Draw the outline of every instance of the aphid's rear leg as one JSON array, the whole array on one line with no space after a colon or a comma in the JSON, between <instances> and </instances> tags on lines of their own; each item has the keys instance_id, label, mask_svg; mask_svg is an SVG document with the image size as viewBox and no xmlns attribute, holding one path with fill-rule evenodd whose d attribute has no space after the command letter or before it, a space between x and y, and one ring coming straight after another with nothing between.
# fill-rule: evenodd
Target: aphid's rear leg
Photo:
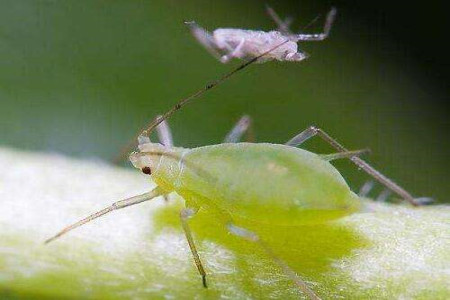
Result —
<instances>
[{"instance_id":1,"label":"aphid's rear leg","mask_svg":"<svg viewBox=\"0 0 450 300\"><path fill-rule=\"evenodd\" d=\"M330 32L331 28L336 16L337 12L336 8L332 8L328 13L324 24L323 33L313 34L297 34L291 35L292 39L296 41L321 41L327 38Z\"/></svg>"},{"instance_id":2,"label":"aphid's rear leg","mask_svg":"<svg viewBox=\"0 0 450 300\"><path fill-rule=\"evenodd\" d=\"M361 150L349 151L345 152L341 152L330 154L324 154L320 155L324 160L331 161L335 160L340 159L348 158L357 157L364 154L368 153L371 151L368 149L363 149Z\"/></svg>"},{"instance_id":3,"label":"aphid's rear leg","mask_svg":"<svg viewBox=\"0 0 450 300\"><path fill-rule=\"evenodd\" d=\"M382 184L395 193L415 206L419 205L415 200L411 194L405 190L381 173L375 169L366 162L358 157L354 156L349 158L356 165ZM341 152L348 152L348 150L329 135L321 129L313 126L311 126L287 142L286 145L297 146L301 144L307 140L317 135L336 149Z\"/></svg>"},{"instance_id":4,"label":"aphid's rear leg","mask_svg":"<svg viewBox=\"0 0 450 300\"><path fill-rule=\"evenodd\" d=\"M251 117L247 115L243 115L232 129L226 136L224 140L224 143L235 143L239 142L242 136L242 135L246 133L246 140L249 142L254 142L255 139L253 130L252 121Z\"/></svg>"},{"instance_id":5,"label":"aphid's rear leg","mask_svg":"<svg viewBox=\"0 0 450 300\"><path fill-rule=\"evenodd\" d=\"M202 278L202 283L205 288L207 288L206 275L206 273L202 264L195 245L190 228L188 223L188 219L195 215L197 213L198 209L199 208L184 208L180 213L180 218L185 235L187 240L195 262L197 268Z\"/></svg>"},{"instance_id":6,"label":"aphid's rear leg","mask_svg":"<svg viewBox=\"0 0 450 300\"><path fill-rule=\"evenodd\" d=\"M207 51L217 59L220 60L222 56L213 37L209 32L197 25L197 23L193 21L188 21L190 22L184 22L189 28L192 34L197 40L197 41L205 47Z\"/></svg>"},{"instance_id":7,"label":"aphid's rear leg","mask_svg":"<svg viewBox=\"0 0 450 300\"><path fill-rule=\"evenodd\" d=\"M286 263L273 253L272 249L268 246L254 233L243 228L234 225L230 223L226 226L230 233L245 239L252 242L256 243L274 260L287 276L298 286L300 290L304 293L311 299L320 299L307 285Z\"/></svg>"}]
</instances>

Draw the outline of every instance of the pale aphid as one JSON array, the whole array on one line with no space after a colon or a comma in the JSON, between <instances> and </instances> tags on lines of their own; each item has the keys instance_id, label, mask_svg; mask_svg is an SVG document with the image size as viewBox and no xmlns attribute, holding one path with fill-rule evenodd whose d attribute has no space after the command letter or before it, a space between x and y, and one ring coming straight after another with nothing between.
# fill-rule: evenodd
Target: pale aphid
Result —
<instances>
[{"instance_id":1,"label":"pale aphid","mask_svg":"<svg viewBox=\"0 0 450 300\"><path fill-rule=\"evenodd\" d=\"M289 41L284 44L257 61L261 63L272 60L285 61L301 61L309 57L306 53L298 49L297 43L301 41L321 41L328 37L337 12L336 8L332 8L327 15L322 33L311 34L297 33L292 33L289 29L290 20L282 21L272 8L267 7L267 12L278 25L278 29L267 32L258 30L251 30L232 28L221 28L214 30L211 34L207 31L199 26L194 22L185 22L189 27L194 37L215 57L225 64L233 58L250 59L258 56L284 41Z\"/></svg>"}]
</instances>

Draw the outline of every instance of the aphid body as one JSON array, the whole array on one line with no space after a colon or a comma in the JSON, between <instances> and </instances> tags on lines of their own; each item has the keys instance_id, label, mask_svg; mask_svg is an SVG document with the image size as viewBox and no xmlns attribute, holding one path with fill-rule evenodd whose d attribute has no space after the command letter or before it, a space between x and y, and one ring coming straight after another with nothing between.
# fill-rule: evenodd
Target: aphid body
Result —
<instances>
[{"instance_id":1,"label":"aphid body","mask_svg":"<svg viewBox=\"0 0 450 300\"><path fill-rule=\"evenodd\" d=\"M225 223L241 218L251 221L276 225L298 225L308 223L319 223L340 217L358 210L360 200L350 189L338 171L322 156L299 148L283 145L263 143L227 143L190 149L180 148L168 148L156 143L147 143L139 146L140 152L132 153L130 160L136 168L142 169L147 167L152 170L152 179L167 193L174 191L181 195L187 202L187 207L202 208L213 211L222 217Z\"/></svg>"},{"instance_id":2,"label":"aphid body","mask_svg":"<svg viewBox=\"0 0 450 300\"><path fill-rule=\"evenodd\" d=\"M300 41L321 41L328 37L331 27L336 15L336 9L332 8L327 16L322 33L309 34L299 33L292 33L289 29L289 25L290 21L281 20L272 8L267 7L267 11L278 26L277 30L268 31L239 29L237 28L219 28L210 33L193 22L186 22L190 29L193 35L209 52L223 63L226 63L233 58L237 58L249 60L268 52L257 61L260 63L272 60L287 61L302 61L309 56L304 52L299 50L297 43Z\"/></svg>"},{"instance_id":3,"label":"aphid body","mask_svg":"<svg viewBox=\"0 0 450 300\"><path fill-rule=\"evenodd\" d=\"M239 50L234 53L234 56L244 59L250 59L260 55L281 44L286 41L286 36L278 31L271 31L267 32L263 31L228 28L215 29L212 35L216 45L221 51L226 52L231 48ZM262 63L270 60L289 61L300 61L308 57L304 52L299 52L297 42L290 40L263 57L258 62ZM224 56L221 60L222 62L226 62L229 56Z\"/></svg>"}]
</instances>

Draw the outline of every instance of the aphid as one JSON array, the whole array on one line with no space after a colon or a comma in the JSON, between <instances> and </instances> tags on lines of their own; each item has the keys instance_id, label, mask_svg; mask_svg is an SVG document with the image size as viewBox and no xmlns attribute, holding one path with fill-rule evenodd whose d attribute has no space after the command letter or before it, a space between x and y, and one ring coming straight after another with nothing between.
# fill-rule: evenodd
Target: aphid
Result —
<instances>
[{"instance_id":1,"label":"aphid","mask_svg":"<svg viewBox=\"0 0 450 300\"><path fill-rule=\"evenodd\" d=\"M223 63L226 63L233 58L250 59L258 56L284 41L288 40L288 42L271 52L262 59L257 61L261 63L271 60L288 61L301 61L309 57L306 53L298 49L298 41L321 41L327 38L329 34L337 12L336 8L332 8L327 15L323 30L323 32L314 34L292 33L289 29L290 20L283 21L275 12L272 8L267 7L267 11L278 26L278 30L273 30L268 32L256 30L248 30L232 28L220 28L213 31L212 35L207 31L199 26L193 21L189 22L185 22L189 27L194 37L215 57Z\"/></svg>"},{"instance_id":2,"label":"aphid","mask_svg":"<svg viewBox=\"0 0 450 300\"><path fill-rule=\"evenodd\" d=\"M180 211L180 220L197 268L201 276L203 285L207 288L206 273L197 251L188 222L201 208L213 213L230 233L259 245L289 277L297 287L311 299L320 299L311 288L280 258L275 255L273 250L253 232L236 225L235 221L241 218L272 225L297 226L306 223L323 223L358 211L360 204L360 198L351 191L345 180L330 162L335 159L348 158L360 168L413 205L417 205L414 198L407 192L358 157L363 151L349 151L321 129L311 126L284 144L254 143L239 143L241 136L249 130L251 123L249 117L244 116L228 134L224 143L190 149L173 146L170 132L165 120L193 99L221 83L237 72L257 61L288 42L286 40L239 66L235 69L192 95L180 101L161 117L157 117L138 137L138 151L131 154L130 159L133 165L147 175L151 176L157 187L146 193L122 200L67 227L45 242L48 243L76 228L110 212L147 201L175 192L185 199L185 208ZM338 153L322 155L297 148L300 144L317 135L337 149ZM150 142L149 134L157 127L162 144Z\"/></svg>"},{"instance_id":3,"label":"aphid","mask_svg":"<svg viewBox=\"0 0 450 300\"><path fill-rule=\"evenodd\" d=\"M357 157L362 151L348 151L322 130L315 127L310 127L283 145L264 143L239 143L240 137L250 128L250 119L245 115L227 136L225 142L220 144L189 149L153 143L145 136L140 136L139 151L130 154L130 160L136 168L149 175L158 186L151 191L128 199L119 201L104 209L64 229L46 242L50 242L73 229L115 210L133 205L175 192L185 199L186 206L180 213L180 220L194 258L195 263L206 287L206 272L198 255L188 222L201 208L214 214L230 233L260 245L301 290L312 299L318 299L317 295L260 239L257 234L235 225L235 220L242 218L273 225L297 226L306 223L321 223L347 215L359 210L360 198L352 192L343 178L330 162L335 159L348 158L382 183L389 182L389 188L398 193L409 194ZM327 155L319 155L296 147L317 134L341 152ZM163 122L165 130L169 128ZM171 136L168 131L165 136Z\"/></svg>"}]
</instances>

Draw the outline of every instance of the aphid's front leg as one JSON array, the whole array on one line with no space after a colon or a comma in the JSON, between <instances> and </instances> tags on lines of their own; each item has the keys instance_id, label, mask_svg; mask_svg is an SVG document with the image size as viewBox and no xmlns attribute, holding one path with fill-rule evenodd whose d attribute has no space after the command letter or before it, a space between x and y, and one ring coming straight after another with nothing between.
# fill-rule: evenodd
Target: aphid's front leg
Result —
<instances>
[{"instance_id":1,"label":"aphid's front leg","mask_svg":"<svg viewBox=\"0 0 450 300\"><path fill-rule=\"evenodd\" d=\"M255 139L252 125L252 121L251 117L247 115L243 115L232 129L226 136L224 140L224 143L235 143L239 142L243 134L247 133L246 138L248 142L254 142Z\"/></svg>"},{"instance_id":2,"label":"aphid's front leg","mask_svg":"<svg viewBox=\"0 0 450 300\"><path fill-rule=\"evenodd\" d=\"M358 157L354 156L349 158L352 162L371 176L389 189L397 194L415 206L419 205L411 194L405 190L381 173L371 166L366 162ZM336 149L341 152L348 152L348 150L329 135L321 129L313 126L311 126L287 142L286 145L297 146L301 144L307 140L317 135Z\"/></svg>"},{"instance_id":3,"label":"aphid's front leg","mask_svg":"<svg viewBox=\"0 0 450 300\"><path fill-rule=\"evenodd\" d=\"M207 51L217 59L220 61L222 56L218 49L217 45L213 37L209 32L199 26L194 21L190 21L188 22L184 22L189 28L192 34L197 40L197 41L205 47Z\"/></svg>"},{"instance_id":4,"label":"aphid's front leg","mask_svg":"<svg viewBox=\"0 0 450 300\"><path fill-rule=\"evenodd\" d=\"M171 148L174 146L172 134L169 126L167 121L163 120L156 128L158 136L159 141L165 146ZM167 194L163 196L164 199L167 203L169 200L169 195ZM162 116L158 114L157 118L162 118Z\"/></svg>"},{"instance_id":5,"label":"aphid's front leg","mask_svg":"<svg viewBox=\"0 0 450 300\"><path fill-rule=\"evenodd\" d=\"M194 259L197 268L202 278L202 282L204 287L207 288L206 275L206 273L202 264L195 245L190 228L188 223L188 219L195 215L198 211L198 208L184 208L180 213L180 218L184 232Z\"/></svg>"},{"instance_id":6,"label":"aphid's front leg","mask_svg":"<svg viewBox=\"0 0 450 300\"><path fill-rule=\"evenodd\" d=\"M326 19L324 24L323 33L313 34L299 34L291 35L293 41L321 41L327 38L330 32L331 28L336 16L337 12L336 8L332 8L327 15Z\"/></svg>"},{"instance_id":7,"label":"aphid's front leg","mask_svg":"<svg viewBox=\"0 0 450 300\"><path fill-rule=\"evenodd\" d=\"M134 137L125 145L124 145L119 153L112 161L117 164L123 160L136 145L136 140L138 140L138 144L150 143L150 139L148 135L143 135L141 132L151 124L156 121L163 117L159 115L155 118L140 131L139 130L139 134ZM173 146L172 134L168 125L166 121L162 120L156 128L158 134L158 138L161 143L166 146L171 147Z\"/></svg>"},{"instance_id":8,"label":"aphid's front leg","mask_svg":"<svg viewBox=\"0 0 450 300\"><path fill-rule=\"evenodd\" d=\"M158 136L159 141L165 146L171 148L174 146L172 134L169 126L167 122L168 121L163 120L156 128ZM162 116L158 114L157 118L162 118Z\"/></svg>"},{"instance_id":9,"label":"aphid's front leg","mask_svg":"<svg viewBox=\"0 0 450 300\"><path fill-rule=\"evenodd\" d=\"M254 233L250 231L240 227L236 226L230 223L226 226L230 233L245 239L252 242L256 243L271 257L291 280L298 286L301 291L307 295L310 299L321 300L307 285L283 260L276 256L270 247L265 243Z\"/></svg>"},{"instance_id":10,"label":"aphid's front leg","mask_svg":"<svg viewBox=\"0 0 450 300\"><path fill-rule=\"evenodd\" d=\"M232 58L237 57L241 57L241 49L242 49L245 42L245 39L243 38L242 37L239 43L232 51L227 54L222 56L219 60L223 63L228 63Z\"/></svg>"}]
</instances>

